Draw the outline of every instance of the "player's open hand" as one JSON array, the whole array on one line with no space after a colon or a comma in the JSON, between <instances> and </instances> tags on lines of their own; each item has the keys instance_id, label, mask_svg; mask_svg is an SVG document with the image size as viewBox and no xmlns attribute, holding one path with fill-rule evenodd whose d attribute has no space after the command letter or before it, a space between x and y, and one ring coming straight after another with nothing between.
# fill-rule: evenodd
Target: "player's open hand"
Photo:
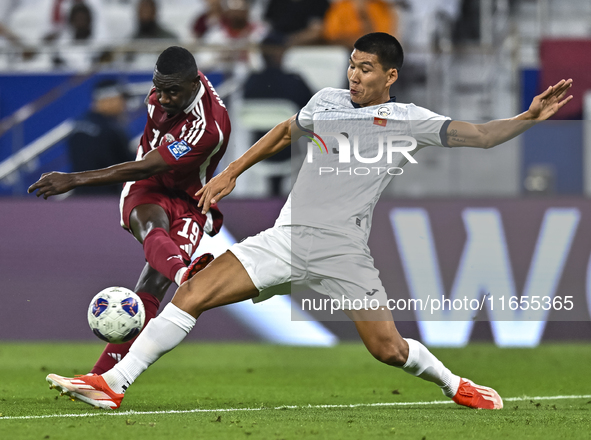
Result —
<instances>
[{"instance_id":1,"label":"player's open hand","mask_svg":"<svg viewBox=\"0 0 591 440\"><path fill-rule=\"evenodd\" d=\"M199 198L198 206L202 208L202 214L207 213L211 205L219 202L224 197L228 195L234 188L236 184L236 177L232 176L228 169L227 169L222 172L213 178L200 189L196 194Z\"/></svg>"},{"instance_id":2,"label":"player's open hand","mask_svg":"<svg viewBox=\"0 0 591 440\"><path fill-rule=\"evenodd\" d=\"M38 189L36 196L38 197L43 196L44 200L51 196L61 194L70 191L75 187L72 174L57 172L43 173L40 179L28 188L28 193L31 193Z\"/></svg>"},{"instance_id":3,"label":"player's open hand","mask_svg":"<svg viewBox=\"0 0 591 440\"><path fill-rule=\"evenodd\" d=\"M572 95L565 97L567 92L572 87L573 79L563 80L554 85L549 87L542 93L534 98L529 109L530 117L534 120L542 121L548 119L558 112L560 108L567 104L573 97Z\"/></svg>"}]
</instances>

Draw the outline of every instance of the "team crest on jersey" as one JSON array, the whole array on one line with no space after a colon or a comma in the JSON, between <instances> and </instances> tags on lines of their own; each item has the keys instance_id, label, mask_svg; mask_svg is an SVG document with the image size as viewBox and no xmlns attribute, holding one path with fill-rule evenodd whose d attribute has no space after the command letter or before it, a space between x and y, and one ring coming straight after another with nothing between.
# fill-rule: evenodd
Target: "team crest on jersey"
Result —
<instances>
[{"instance_id":1,"label":"team crest on jersey","mask_svg":"<svg viewBox=\"0 0 591 440\"><path fill-rule=\"evenodd\" d=\"M379 117L386 117L391 115L391 110L389 107L383 106L379 108L378 108L377 112Z\"/></svg>"},{"instance_id":2,"label":"team crest on jersey","mask_svg":"<svg viewBox=\"0 0 591 440\"><path fill-rule=\"evenodd\" d=\"M161 141L161 145L165 143L172 143L175 139L175 138L172 134L168 133L164 135Z\"/></svg>"},{"instance_id":3,"label":"team crest on jersey","mask_svg":"<svg viewBox=\"0 0 591 440\"><path fill-rule=\"evenodd\" d=\"M188 153L191 149L189 145L183 140L179 141L177 141L170 144L167 147L176 160L178 160L183 156Z\"/></svg>"}]
</instances>

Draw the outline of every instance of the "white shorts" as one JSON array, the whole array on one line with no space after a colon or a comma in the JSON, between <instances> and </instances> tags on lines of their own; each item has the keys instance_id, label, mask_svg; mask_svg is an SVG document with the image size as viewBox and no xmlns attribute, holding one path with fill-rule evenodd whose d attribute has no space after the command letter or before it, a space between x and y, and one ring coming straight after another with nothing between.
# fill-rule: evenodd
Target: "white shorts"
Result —
<instances>
[{"instance_id":1,"label":"white shorts","mask_svg":"<svg viewBox=\"0 0 591 440\"><path fill-rule=\"evenodd\" d=\"M230 251L235 255L242 264L260 293L253 301L259 302L278 294L287 294L303 288L310 288L317 292L341 301L346 298L352 301L358 299L377 300L382 307L386 305L387 297L367 245L363 240L324 229L306 226L275 226L230 247Z\"/></svg>"}]
</instances>

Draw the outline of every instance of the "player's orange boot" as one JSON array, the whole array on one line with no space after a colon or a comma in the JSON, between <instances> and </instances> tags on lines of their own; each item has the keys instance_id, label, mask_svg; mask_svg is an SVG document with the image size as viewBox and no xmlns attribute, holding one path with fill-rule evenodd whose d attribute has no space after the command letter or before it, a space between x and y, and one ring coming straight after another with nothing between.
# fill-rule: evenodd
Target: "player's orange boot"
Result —
<instances>
[{"instance_id":1,"label":"player's orange boot","mask_svg":"<svg viewBox=\"0 0 591 440\"><path fill-rule=\"evenodd\" d=\"M124 395L116 393L111 389L100 375L79 375L73 378L64 377L54 374L50 374L46 377L46 381L50 384L50 389L57 389L61 391L61 395L68 395L73 400L79 400L97 408L108 409L115 409L119 408Z\"/></svg>"},{"instance_id":2,"label":"player's orange boot","mask_svg":"<svg viewBox=\"0 0 591 440\"><path fill-rule=\"evenodd\" d=\"M214 256L210 253L206 253L195 259L188 267L187 270L183 275L181 279L181 285L185 282L190 279L214 260Z\"/></svg>"},{"instance_id":3,"label":"player's orange boot","mask_svg":"<svg viewBox=\"0 0 591 440\"><path fill-rule=\"evenodd\" d=\"M472 408L483 409L503 409L503 402L500 396L494 389L474 384L473 382L467 379L461 378L459 387L457 392L453 399L455 403Z\"/></svg>"}]
</instances>

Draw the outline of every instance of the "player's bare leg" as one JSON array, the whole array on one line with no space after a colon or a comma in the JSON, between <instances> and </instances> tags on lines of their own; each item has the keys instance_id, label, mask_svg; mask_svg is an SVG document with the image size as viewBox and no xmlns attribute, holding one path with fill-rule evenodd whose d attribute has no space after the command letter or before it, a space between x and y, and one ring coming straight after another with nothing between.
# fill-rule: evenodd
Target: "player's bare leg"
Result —
<instances>
[{"instance_id":1,"label":"player's bare leg","mask_svg":"<svg viewBox=\"0 0 591 440\"><path fill-rule=\"evenodd\" d=\"M199 272L209 265L214 259L214 255L207 253L196 258L188 265L187 269L181 277L179 285L184 283L193 277Z\"/></svg>"},{"instance_id":2,"label":"player's bare leg","mask_svg":"<svg viewBox=\"0 0 591 440\"><path fill-rule=\"evenodd\" d=\"M67 378L52 374L46 377L52 388L58 388L65 394L94 406L104 408L118 408L129 385L154 362L181 342L194 326L197 318L203 311L223 305L238 302L258 295L258 291L241 263L231 252L226 252L178 289L171 303L166 306L160 314L147 325L132 345L127 356L110 370L102 375L83 376L72 378Z\"/></svg>"},{"instance_id":3,"label":"player's bare leg","mask_svg":"<svg viewBox=\"0 0 591 440\"><path fill-rule=\"evenodd\" d=\"M370 353L379 361L395 367L401 367L407 362L409 351L409 347L407 342L399 333L392 318L392 313L388 310L349 310L344 312L355 324L359 334L364 344Z\"/></svg>"},{"instance_id":4,"label":"player's bare leg","mask_svg":"<svg viewBox=\"0 0 591 440\"><path fill-rule=\"evenodd\" d=\"M376 359L389 365L402 368L406 372L438 385L446 396L452 398L456 403L473 408L490 409L501 409L503 405L502 399L494 389L477 385L452 373L422 344L416 340L402 338L397 330L390 311L386 310L361 310L359 311L346 311L347 315L353 320L361 338L367 348Z\"/></svg>"},{"instance_id":5,"label":"player's bare leg","mask_svg":"<svg viewBox=\"0 0 591 440\"><path fill-rule=\"evenodd\" d=\"M149 232L156 228L162 228L168 231L170 226L170 221L165 211L161 206L154 204L145 204L135 207L131 212L129 222L131 230L134 236L142 245Z\"/></svg>"},{"instance_id":6,"label":"player's bare leg","mask_svg":"<svg viewBox=\"0 0 591 440\"><path fill-rule=\"evenodd\" d=\"M165 211L161 206L154 204L144 204L136 207L132 210L129 220L129 225L134 236L143 246L146 259L151 266L170 280L175 281L176 276L179 281L186 268L179 248L173 241L169 235L170 225L170 221Z\"/></svg>"},{"instance_id":7,"label":"player's bare leg","mask_svg":"<svg viewBox=\"0 0 591 440\"><path fill-rule=\"evenodd\" d=\"M176 306L196 318L206 310L256 297L259 293L242 264L229 250L216 259L201 272L179 287L171 302Z\"/></svg>"},{"instance_id":8,"label":"player's bare leg","mask_svg":"<svg viewBox=\"0 0 591 440\"><path fill-rule=\"evenodd\" d=\"M162 301L172 282L172 281L167 278L149 265L149 263L146 263L136 284L134 291L136 292L145 292L150 294L160 301Z\"/></svg>"},{"instance_id":9,"label":"player's bare leg","mask_svg":"<svg viewBox=\"0 0 591 440\"><path fill-rule=\"evenodd\" d=\"M168 235L170 221L166 213L161 206L154 204L145 204L138 206L131 211L129 222L132 232L138 241L143 244L148 263L144 267L136 286L135 291L144 303L146 314L145 325L156 316L160 305L174 277L182 279L188 272L177 245L172 240ZM92 369L90 373L101 374L109 370L118 362L126 356L133 341L122 344L108 344ZM206 257L204 262L200 264L197 259L191 274L198 272L210 259Z\"/></svg>"},{"instance_id":10,"label":"player's bare leg","mask_svg":"<svg viewBox=\"0 0 591 440\"><path fill-rule=\"evenodd\" d=\"M199 315L206 310L220 306L245 300L257 296L258 291L240 262L231 252L227 252L215 260L178 289L171 303L165 307L161 313L147 325L132 345L127 356L109 371L102 375L107 384L106 388L96 389L96 383L92 385L94 390L116 395L123 394L129 385L150 365L181 342L194 326ZM84 377L71 380L70 385L74 392L81 392L75 381L85 381Z\"/></svg>"},{"instance_id":11,"label":"player's bare leg","mask_svg":"<svg viewBox=\"0 0 591 440\"><path fill-rule=\"evenodd\" d=\"M129 222L131 230L137 240L144 245L144 249L147 261L136 286L135 291L144 303L146 314L145 326L157 313L160 305L173 279L180 284L197 273L213 260L213 255L207 254L198 258L187 268L183 260L178 247L169 236L170 221L165 211L161 206L154 204L144 204L136 207L131 212ZM108 344L92 369L90 373L101 374L109 370L118 362L126 356L133 341L122 344Z\"/></svg>"},{"instance_id":12,"label":"player's bare leg","mask_svg":"<svg viewBox=\"0 0 591 440\"><path fill-rule=\"evenodd\" d=\"M214 257L210 254L206 254L189 265L192 274L187 274L187 267L184 261L179 248L169 235L170 227L170 221L165 211L161 206L154 204L143 204L134 208L130 214L129 223L132 233L139 242L143 244L146 259L151 266L170 280L174 281L179 285L207 265Z\"/></svg>"}]
</instances>

